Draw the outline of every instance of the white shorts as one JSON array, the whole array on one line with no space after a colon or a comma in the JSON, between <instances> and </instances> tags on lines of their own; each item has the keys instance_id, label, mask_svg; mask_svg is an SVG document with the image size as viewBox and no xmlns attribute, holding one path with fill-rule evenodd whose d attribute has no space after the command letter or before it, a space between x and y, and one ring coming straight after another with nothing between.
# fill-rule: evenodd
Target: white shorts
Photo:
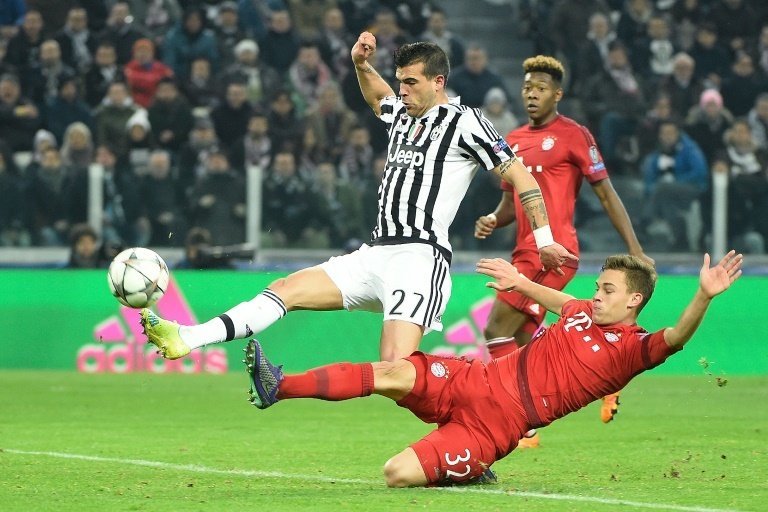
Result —
<instances>
[{"instance_id":1,"label":"white shorts","mask_svg":"<svg viewBox=\"0 0 768 512\"><path fill-rule=\"evenodd\" d=\"M333 257L320 265L341 291L344 308L348 310L361 310L384 313L384 320L402 320L423 326L428 330L442 331L442 317L451 292L452 285L448 262L440 252L429 244L415 243L393 245L371 246L365 244L350 254Z\"/></svg>"}]
</instances>

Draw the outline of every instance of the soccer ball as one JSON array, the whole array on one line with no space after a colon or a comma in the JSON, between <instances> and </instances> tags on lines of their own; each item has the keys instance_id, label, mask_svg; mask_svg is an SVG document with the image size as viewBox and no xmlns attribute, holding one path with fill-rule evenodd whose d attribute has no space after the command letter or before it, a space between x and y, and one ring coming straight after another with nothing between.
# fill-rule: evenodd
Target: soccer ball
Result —
<instances>
[{"instance_id":1,"label":"soccer ball","mask_svg":"<svg viewBox=\"0 0 768 512\"><path fill-rule=\"evenodd\" d=\"M169 270L163 259L155 252L145 248L138 247L124 250L115 257L108 268L108 283L110 291L122 305L134 308L140 308L149 307L160 299L164 294L169 282Z\"/></svg>"}]
</instances>

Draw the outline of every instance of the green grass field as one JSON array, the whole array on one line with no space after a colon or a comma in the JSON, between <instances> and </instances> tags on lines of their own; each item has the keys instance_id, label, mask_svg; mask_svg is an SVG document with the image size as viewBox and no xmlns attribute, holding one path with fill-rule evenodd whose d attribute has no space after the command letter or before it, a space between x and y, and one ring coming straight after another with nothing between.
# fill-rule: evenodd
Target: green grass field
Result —
<instances>
[{"instance_id":1,"label":"green grass field","mask_svg":"<svg viewBox=\"0 0 768 512\"><path fill-rule=\"evenodd\" d=\"M495 465L499 484L448 489L386 489L380 471L387 458L432 429L380 396L337 403L303 400L281 403L264 412L247 404L245 374L212 375L87 375L64 372L1 371L0 386L0 511L236 510L440 510L611 511L618 510L751 511L768 510L768 377L731 377L726 387L718 387L711 377L641 376L624 391L620 416L610 425L600 423L596 403L542 430L542 448L514 453Z\"/></svg>"}]
</instances>

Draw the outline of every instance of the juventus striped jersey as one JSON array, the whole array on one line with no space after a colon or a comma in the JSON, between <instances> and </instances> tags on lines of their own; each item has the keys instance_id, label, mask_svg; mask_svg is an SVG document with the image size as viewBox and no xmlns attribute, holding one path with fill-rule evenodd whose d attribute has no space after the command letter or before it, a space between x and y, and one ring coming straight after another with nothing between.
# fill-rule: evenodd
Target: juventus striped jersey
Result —
<instances>
[{"instance_id":1,"label":"juventus striped jersey","mask_svg":"<svg viewBox=\"0 0 768 512\"><path fill-rule=\"evenodd\" d=\"M454 102L436 105L420 118L409 117L400 98L391 96L381 100L381 119L386 125L389 136L386 169L378 191L378 212L377 223L371 235L371 245L383 245L418 242L433 245L450 261L451 247L448 238L448 231L478 166L488 171L514 157L514 153L479 109L467 107Z\"/></svg>"}]
</instances>

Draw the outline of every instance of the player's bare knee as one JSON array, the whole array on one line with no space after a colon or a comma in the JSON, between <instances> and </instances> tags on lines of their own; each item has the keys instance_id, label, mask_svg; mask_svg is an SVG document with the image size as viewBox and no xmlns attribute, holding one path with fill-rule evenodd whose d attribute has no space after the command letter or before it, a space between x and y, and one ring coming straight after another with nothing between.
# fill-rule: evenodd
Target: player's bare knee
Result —
<instances>
[{"instance_id":1,"label":"player's bare knee","mask_svg":"<svg viewBox=\"0 0 768 512\"><path fill-rule=\"evenodd\" d=\"M401 354L396 348L392 347L393 348L387 349L382 348L380 354L381 360L387 362L393 362L402 357L405 357L411 354Z\"/></svg>"},{"instance_id":2,"label":"player's bare knee","mask_svg":"<svg viewBox=\"0 0 768 512\"><path fill-rule=\"evenodd\" d=\"M284 291L288 288L288 277L283 277L285 278L280 278L272 282L267 288L271 290L279 295Z\"/></svg>"},{"instance_id":3,"label":"player's bare knee","mask_svg":"<svg viewBox=\"0 0 768 512\"><path fill-rule=\"evenodd\" d=\"M278 295L288 310L294 309L296 299L295 295L296 288L290 275L286 277L277 279L268 285L268 289Z\"/></svg>"},{"instance_id":4,"label":"player's bare knee","mask_svg":"<svg viewBox=\"0 0 768 512\"><path fill-rule=\"evenodd\" d=\"M397 488L408 487L414 485L414 482L410 481L409 476L409 470L399 457L396 456L389 459L385 464L383 470L386 485L391 488Z\"/></svg>"}]
</instances>

